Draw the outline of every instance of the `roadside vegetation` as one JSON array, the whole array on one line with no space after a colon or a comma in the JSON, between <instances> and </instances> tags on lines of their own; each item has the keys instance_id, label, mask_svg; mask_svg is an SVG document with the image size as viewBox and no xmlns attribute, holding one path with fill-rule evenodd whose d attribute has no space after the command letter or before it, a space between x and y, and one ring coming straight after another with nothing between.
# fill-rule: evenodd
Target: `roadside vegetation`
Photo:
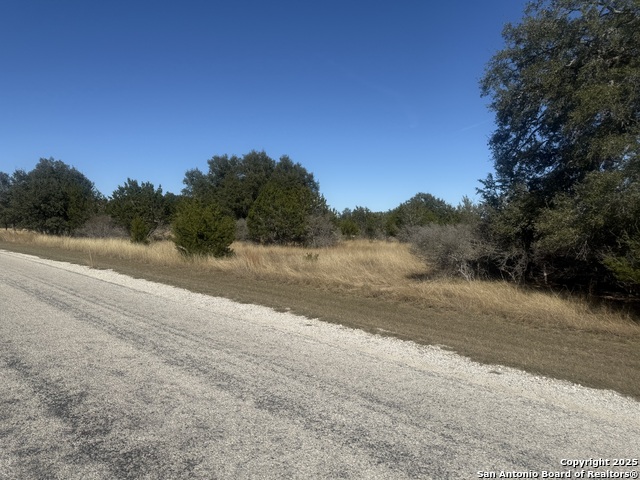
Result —
<instances>
[{"instance_id":1,"label":"roadside vegetation","mask_svg":"<svg viewBox=\"0 0 640 480\"><path fill-rule=\"evenodd\" d=\"M105 266L105 258L166 269L163 279L184 275L184 268L204 283L217 276L267 282L273 290L279 285L308 287L321 292L383 301L430 311L434 318L484 318L487 332L515 324L564 332L579 332L630 339L639 338L640 266L640 9L636 0L603 1L548 0L530 4L521 23L504 27L504 46L489 62L479 88L495 114L496 129L490 139L495 171L480 182L480 201L475 203L465 196L456 207L428 193L419 193L387 212L374 212L361 205L338 212L328 205L312 172L285 155L276 160L260 150L241 155L213 155L205 170L187 169L180 194L166 193L151 183L128 178L108 196L103 196L83 174L57 159L41 159L32 171L0 172L0 241L6 245L61 249L79 253L84 264ZM483 334L458 326L471 342ZM427 341L417 329L399 336ZM634 361L622 369L628 373L640 368ZM493 359L492 354L478 354L480 358ZM398 330L384 323L384 331ZM443 334L449 343L459 340Z\"/></svg>"},{"instance_id":2,"label":"roadside vegetation","mask_svg":"<svg viewBox=\"0 0 640 480\"><path fill-rule=\"evenodd\" d=\"M412 253L409 244L393 241L363 240L342 241L338 246L327 248L309 248L275 245L261 245L248 242L236 242L231 245L234 255L230 257L196 257L189 261L189 269L212 273L232 273L237 276L286 284L304 285L330 292L343 293L410 303L421 307L470 314L496 316L534 326L561 328L640 337L640 325L629 310L597 305L580 296L542 291L504 281L467 281L461 278L434 275L435 271L427 267L421 259ZM170 267L182 267L186 261L171 241L157 241L147 245L136 244L122 238L101 239L52 236L28 232L9 231L0 231L0 241L71 250L84 253L85 264L92 266L92 259L97 256Z\"/></svg>"}]
</instances>

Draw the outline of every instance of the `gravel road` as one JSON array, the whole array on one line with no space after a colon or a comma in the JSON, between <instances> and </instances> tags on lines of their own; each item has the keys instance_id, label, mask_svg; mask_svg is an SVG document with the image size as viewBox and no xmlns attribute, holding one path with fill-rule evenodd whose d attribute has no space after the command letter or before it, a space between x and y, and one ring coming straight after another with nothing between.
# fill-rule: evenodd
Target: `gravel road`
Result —
<instances>
[{"instance_id":1,"label":"gravel road","mask_svg":"<svg viewBox=\"0 0 640 480\"><path fill-rule=\"evenodd\" d=\"M0 479L216 478L328 478L398 479L405 478L480 478L484 472L525 472L531 478L544 478L544 472L580 472L563 465L563 460L636 459L640 456L640 403L608 391L597 391L496 366L479 365L446 350L373 335L254 305L242 304L108 272L0 250ZM638 473L639 467L594 466L592 461L583 471Z\"/></svg>"}]
</instances>

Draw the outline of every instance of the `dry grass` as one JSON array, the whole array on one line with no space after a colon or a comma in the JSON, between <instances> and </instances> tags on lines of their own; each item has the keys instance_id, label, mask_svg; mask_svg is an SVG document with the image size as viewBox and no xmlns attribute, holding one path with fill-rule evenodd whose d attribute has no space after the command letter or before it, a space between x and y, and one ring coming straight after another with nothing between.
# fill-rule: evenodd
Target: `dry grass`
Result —
<instances>
[{"instance_id":1,"label":"dry grass","mask_svg":"<svg viewBox=\"0 0 640 480\"><path fill-rule=\"evenodd\" d=\"M242 277L265 279L280 283L301 284L336 292L348 292L367 297L381 297L396 301L408 302L426 307L471 314L500 316L512 321L557 328L565 328L627 336L640 336L640 326L628 315L601 307L596 308L577 298L565 298L549 293L526 290L505 282L467 281L452 279L424 280L429 272L424 264L410 253L406 244L360 240L344 242L334 248L320 249L307 249L279 246L261 246L237 242L231 245L236 255L230 258L194 260L191 267L198 270L231 272ZM0 240L73 250L86 253L87 264L92 265L92 257L96 255L165 266L184 265L185 261L169 241L157 242L147 246L134 244L124 239L92 239L45 236L27 232L1 231Z\"/></svg>"}]
</instances>

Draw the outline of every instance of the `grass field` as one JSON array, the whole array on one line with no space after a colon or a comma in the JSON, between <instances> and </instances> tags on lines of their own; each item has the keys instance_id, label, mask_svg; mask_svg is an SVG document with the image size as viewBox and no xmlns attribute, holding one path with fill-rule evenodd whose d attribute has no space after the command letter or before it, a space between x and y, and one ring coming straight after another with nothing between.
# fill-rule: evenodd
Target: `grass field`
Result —
<instances>
[{"instance_id":1,"label":"grass field","mask_svg":"<svg viewBox=\"0 0 640 480\"><path fill-rule=\"evenodd\" d=\"M428 266L411 254L408 245L394 242L355 240L343 242L335 247L323 249L309 249L281 246L264 246L237 242L232 245L235 255L230 258L201 258L188 261L189 267L200 272L231 272L237 276L288 284L306 285L332 292L348 293L366 297L376 297L405 302L424 307L468 313L498 316L514 321L538 325L628 336L640 335L640 325L630 314L602 307L595 307L580 298L526 289L505 282L487 281L468 282L461 279L430 279ZM132 243L125 239L96 239L46 236L29 232L0 231L0 241L58 248L85 253L87 265L92 266L94 257L108 257L169 267L185 265L185 260L170 241L155 242L148 246Z\"/></svg>"}]
</instances>

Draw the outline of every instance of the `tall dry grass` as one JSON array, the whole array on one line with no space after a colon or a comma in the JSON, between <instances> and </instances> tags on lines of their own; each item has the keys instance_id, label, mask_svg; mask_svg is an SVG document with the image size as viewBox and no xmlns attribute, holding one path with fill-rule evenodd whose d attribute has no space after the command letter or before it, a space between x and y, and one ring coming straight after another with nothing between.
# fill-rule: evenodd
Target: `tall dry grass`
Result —
<instances>
[{"instance_id":1,"label":"tall dry grass","mask_svg":"<svg viewBox=\"0 0 640 480\"><path fill-rule=\"evenodd\" d=\"M263 246L240 242L232 244L235 255L229 258L205 258L192 260L192 268L214 272L228 272L249 278L263 279L281 283L303 284L335 292L347 292L368 297L381 297L396 301L408 302L428 308L445 309L467 315L492 315L530 324L611 333L627 336L640 335L640 327L630 315L602 307L594 307L582 299L529 290L504 282L475 281L469 282L458 279L429 279L429 271L420 259L411 254L407 245L393 242L356 240L344 242L335 247L322 249L307 249L283 246ZM28 243L44 247L62 248L86 253L87 264L91 265L92 256L109 257L165 266L183 265L185 261L170 241L156 242L148 246L134 244L124 239L94 239L47 236L28 232L0 231L0 241Z\"/></svg>"}]
</instances>

